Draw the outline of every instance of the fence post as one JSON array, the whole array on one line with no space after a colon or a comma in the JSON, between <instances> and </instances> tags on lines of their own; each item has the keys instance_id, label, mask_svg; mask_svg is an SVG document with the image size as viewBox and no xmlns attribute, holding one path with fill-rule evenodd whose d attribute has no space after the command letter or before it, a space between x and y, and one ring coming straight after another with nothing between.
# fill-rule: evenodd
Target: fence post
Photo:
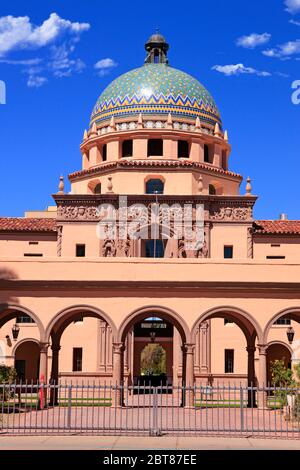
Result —
<instances>
[{"instance_id":1,"label":"fence post","mask_svg":"<svg viewBox=\"0 0 300 470\"><path fill-rule=\"evenodd\" d=\"M240 386L240 418L241 432L245 431L244 430L244 404L243 389L241 384Z\"/></svg>"},{"instance_id":2,"label":"fence post","mask_svg":"<svg viewBox=\"0 0 300 470\"><path fill-rule=\"evenodd\" d=\"M72 401L72 386L71 384L68 388L68 400L67 417L67 426L70 430L71 426L71 419Z\"/></svg>"}]
</instances>

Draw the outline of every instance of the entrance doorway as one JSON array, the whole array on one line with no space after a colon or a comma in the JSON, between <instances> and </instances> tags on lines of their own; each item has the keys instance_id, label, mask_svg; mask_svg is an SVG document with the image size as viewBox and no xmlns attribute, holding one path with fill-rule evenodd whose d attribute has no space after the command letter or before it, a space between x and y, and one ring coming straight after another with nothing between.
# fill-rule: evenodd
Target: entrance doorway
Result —
<instances>
[{"instance_id":1,"label":"entrance doorway","mask_svg":"<svg viewBox=\"0 0 300 470\"><path fill-rule=\"evenodd\" d=\"M133 384L150 385L156 386L161 385L172 385L173 381L173 332L174 328L172 324L157 317L149 317L135 324L133 329L134 337L133 372Z\"/></svg>"},{"instance_id":2,"label":"entrance doorway","mask_svg":"<svg viewBox=\"0 0 300 470\"><path fill-rule=\"evenodd\" d=\"M30 382L31 381L36 382L39 377L39 368L40 348L38 344L34 341L27 340L21 343L17 348L15 352L15 366L17 373L17 379Z\"/></svg>"}]
</instances>

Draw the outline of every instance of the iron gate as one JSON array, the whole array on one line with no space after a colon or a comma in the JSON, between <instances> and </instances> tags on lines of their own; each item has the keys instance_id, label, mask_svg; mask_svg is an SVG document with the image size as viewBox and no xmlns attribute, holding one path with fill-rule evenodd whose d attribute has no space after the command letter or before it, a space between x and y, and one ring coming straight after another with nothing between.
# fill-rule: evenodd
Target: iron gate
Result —
<instances>
[{"instance_id":1,"label":"iron gate","mask_svg":"<svg viewBox=\"0 0 300 470\"><path fill-rule=\"evenodd\" d=\"M185 387L163 386L122 386L91 384L63 384L21 383L17 384L0 385L1 406L0 411L0 432L6 434L79 434L83 433L119 435L123 434L166 435L207 435L245 436L300 437L300 388L288 389L270 387L262 388L226 385Z\"/></svg>"}]
</instances>

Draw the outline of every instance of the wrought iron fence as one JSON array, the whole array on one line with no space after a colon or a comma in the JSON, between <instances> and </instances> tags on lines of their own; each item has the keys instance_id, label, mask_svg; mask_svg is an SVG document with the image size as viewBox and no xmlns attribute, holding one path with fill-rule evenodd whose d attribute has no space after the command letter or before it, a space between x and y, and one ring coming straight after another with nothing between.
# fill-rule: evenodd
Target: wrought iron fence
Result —
<instances>
[{"instance_id":1,"label":"wrought iron fence","mask_svg":"<svg viewBox=\"0 0 300 470\"><path fill-rule=\"evenodd\" d=\"M252 387L233 385L178 387L165 385L157 386L146 385L124 386L89 384L67 384L20 383L0 385L0 433L21 434L108 434L119 435L124 434L165 435L208 435L282 437L300 438L300 388Z\"/></svg>"}]
</instances>

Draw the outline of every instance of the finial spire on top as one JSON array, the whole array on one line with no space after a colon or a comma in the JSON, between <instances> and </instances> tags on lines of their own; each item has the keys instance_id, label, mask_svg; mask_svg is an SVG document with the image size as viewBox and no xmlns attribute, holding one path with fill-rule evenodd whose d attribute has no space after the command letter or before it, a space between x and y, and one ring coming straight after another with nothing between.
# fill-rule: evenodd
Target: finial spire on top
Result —
<instances>
[{"instance_id":1,"label":"finial spire on top","mask_svg":"<svg viewBox=\"0 0 300 470\"><path fill-rule=\"evenodd\" d=\"M145 45L145 48L147 52L147 55L145 59L145 63L149 63L168 64L167 53L169 46L164 37L159 31L158 27L152 36L148 40Z\"/></svg>"},{"instance_id":2,"label":"finial spire on top","mask_svg":"<svg viewBox=\"0 0 300 470\"><path fill-rule=\"evenodd\" d=\"M246 188L246 196L250 196L252 195L251 193L252 189L251 180L249 176L246 181L247 181Z\"/></svg>"},{"instance_id":3,"label":"finial spire on top","mask_svg":"<svg viewBox=\"0 0 300 470\"><path fill-rule=\"evenodd\" d=\"M64 194L64 178L61 174L58 187L59 191L58 190L57 194Z\"/></svg>"}]
</instances>

